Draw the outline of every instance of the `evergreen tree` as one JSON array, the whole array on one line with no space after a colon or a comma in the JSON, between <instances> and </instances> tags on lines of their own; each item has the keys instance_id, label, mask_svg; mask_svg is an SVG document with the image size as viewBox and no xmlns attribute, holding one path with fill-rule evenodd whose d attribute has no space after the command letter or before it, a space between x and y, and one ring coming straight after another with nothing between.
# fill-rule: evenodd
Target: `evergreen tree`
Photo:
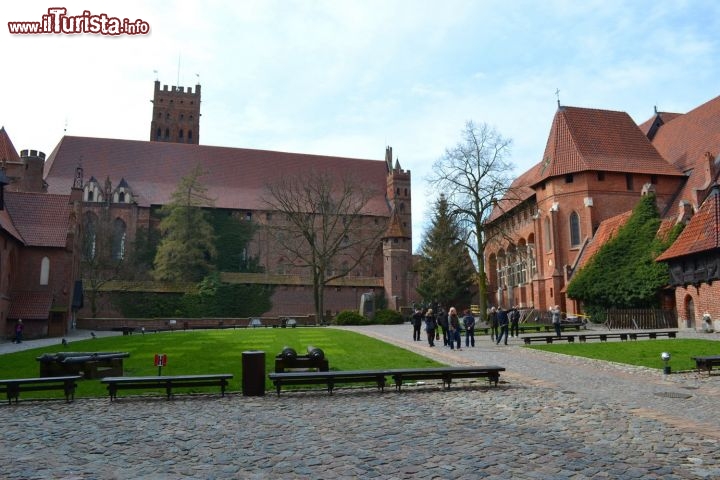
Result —
<instances>
[{"instance_id":1,"label":"evergreen tree","mask_svg":"<svg viewBox=\"0 0 720 480\"><path fill-rule=\"evenodd\" d=\"M177 282L197 282L214 269L212 261L216 253L214 242L214 231L206 212L201 207L212 207L214 202L207 195L207 190L200 181L203 171L199 165L190 173L182 178L169 203L163 206L160 211L162 218L159 228L161 236L154 262L154 275L157 280Z\"/></svg>"},{"instance_id":2,"label":"evergreen tree","mask_svg":"<svg viewBox=\"0 0 720 480\"><path fill-rule=\"evenodd\" d=\"M420 282L417 288L418 292L426 302L440 302L448 305L467 306L471 303L470 287L473 283L475 272L466 247L462 240L462 232L456 220L450 213L448 201L442 194L435 204L431 225L422 242L420 249L420 258L418 264L418 272L420 276Z\"/></svg>"}]
</instances>

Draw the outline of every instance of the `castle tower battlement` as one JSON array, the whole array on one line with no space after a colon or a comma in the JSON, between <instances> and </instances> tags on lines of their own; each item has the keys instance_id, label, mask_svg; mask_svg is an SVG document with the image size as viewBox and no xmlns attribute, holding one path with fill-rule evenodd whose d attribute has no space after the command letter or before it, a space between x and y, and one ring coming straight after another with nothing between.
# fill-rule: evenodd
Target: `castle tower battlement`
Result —
<instances>
[{"instance_id":1,"label":"castle tower battlement","mask_svg":"<svg viewBox=\"0 0 720 480\"><path fill-rule=\"evenodd\" d=\"M182 143L193 144L199 144L199 130L201 95L201 86L197 84L193 93L192 87L172 86L164 85L161 90L160 82L156 79L154 88L153 107L150 135L150 141Z\"/></svg>"}]
</instances>

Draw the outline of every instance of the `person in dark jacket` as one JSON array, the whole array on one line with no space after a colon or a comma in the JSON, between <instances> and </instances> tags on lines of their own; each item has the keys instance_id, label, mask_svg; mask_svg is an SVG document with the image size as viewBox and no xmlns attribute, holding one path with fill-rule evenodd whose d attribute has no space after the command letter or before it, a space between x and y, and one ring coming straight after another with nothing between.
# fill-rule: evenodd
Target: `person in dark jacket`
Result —
<instances>
[{"instance_id":1,"label":"person in dark jacket","mask_svg":"<svg viewBox=\"0 0 720 480\"><path fill-rule=\"evenodd\" d=\"M463 324L465 328L466 335L465 336L465 343L466 347L475 346L474 332L475 324L475 318L470 310L464 310Z\"/></svg>"},{"instance_id":2,"label":"person in dark jacket","mask_svg":"<svg viewBox=\"0 0 720 480\"><path fill-rule=\"evenodd\" d=\"M417 308L411 318L411 323L413 327L413 341L421 341L421 332L423 320L423 315L421 309Z\"/></svg>"},{"instance_id":3,"label":"person in dark jacket","mask_svg":"<svg viewBox=\"0 0 720 480\"><path fill-rule=\"evenodd\" d=\"M498 320L497 311L495 307L491 307L488 314L490 326L491 326L491 341L496 341L498 337Z\"/></svg>"},{"instance_id":4,"label":"person in dark jacket","mask_svg":"<svg viewBox=\"0 0 720 480\"><path fill-rule=\"evenodd\" d=\"M443 338L443 342L444 346L448 346L449 344L448 331L449 327L447 314L446 314L444 308L440 307L436 318L439 329L440 328Z\"/></svg>"},{"instance_id":5,"label":"person in dark jacket","mask_svg":"<svg viewBox=\"0 0 720 480\"><path fill-rule=\"evenodd\" d=\"M508 328L509 320L507 312L501 307L498 307L497 312L497 319L500 332L497 338L497 344L498 346L502 340L504 335L504 344L507 345L508 333Z\"/></svg>"},{"instance_id":6,"label":"person in dark jacket","mask_svg":"<svg viewBox=\"0 0 720 480\"><path fill-rule=\"evenodd\" d=\"M436 339L436 333L437 323L432 309L428 309L426 313L424 318L425 322L425 328L427 335L428 342L430 347L434 347L435 337Z\"/></svg>"},{"instance_id":7,"label":"person in dark jacket","mask_svg":"<svg viewBox=\"0 0 720 480\"><path fill-rule=\"evenodd\" d=\"M510 337L519 337L519 325L520 315L519 308L516 304L510 312L509 316L510 322Z\"/></svg>"}]
</instances>

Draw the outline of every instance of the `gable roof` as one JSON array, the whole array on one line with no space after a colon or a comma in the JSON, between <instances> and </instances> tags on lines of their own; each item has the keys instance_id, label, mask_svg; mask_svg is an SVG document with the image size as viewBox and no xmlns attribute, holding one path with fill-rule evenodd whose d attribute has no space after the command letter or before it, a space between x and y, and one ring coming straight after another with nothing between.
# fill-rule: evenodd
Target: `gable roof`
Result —
<instances>
[{"instance_id":1,"label":"gable roof","mask_svg":"<svg viewBox=\"0 0 720 480\"><path fill-rule=\"evenodd\" d=\"M682 176L681 172L667 162L658 152L626 112L570 107L560 107L555 115L542 160L538 167L538 181L557 176L584 171L600 171Z\"/></svg>"},{"instance_id":2,"label":"gable roof","mask_svg":"<svg viewBox=\"0 0 720 480\"><path fill-rule=\"evenodd\" d=\"M69 195L58 195L42 193L14 192L5 192L5 204L10 217L25 245L39 247L66 247L71 208Z\"/></svg>"},{"instance_id":3,"label":"gable roof","mask_svg":"<svg viewBox=\"0 0 720 480\"><path fill-rule=\"evenodd\" d=\"M663 125L678 116L683 115L679 113L667 112L656 112L655 115L638 126L643 133L652 141L658 129Z\"/></svg>"},{"instance_id":4,"label":"gable roof","mask_svg":"<svg viewBox=\"0 0 720 480\"><path fill-rule=\"evenodd\" d=\"M701 253L720 248L720 188L716 185L700 208L690 220L673 244L655 260L664 261L683 256Z\"/></svg>"},{"instance_id":5,"label":"gable roof","mask_svg":"<svg viewBox=\"0 0 720 480\"><path fill-rule=\"evenodd\" d=\"M7 133L4 127L0 127L0 162L4 161L13 162L20 162L20 158Z\"/></svg>"},{"instance_id":6,"label":"gable roof","mask_svg":"<svg viewBox=\"0 0 720 480\"><path fill-rule=\"evenodd\" d=\"M316 170L339 178L348 174L366 187L379 186L364 213L387 217L391 213L385 197L387 166L385 161L369 160L247 149L159 142L64 136L45 163L44 177L51 193L67 192L72 186L79 158L85 175L97 178L110 178L114 186L124 179L133 191L134 199L140 206L163 205L168 203L180 180L199 164L207 173L200 178L217 208L263 210L264 206L260 199L265 192L265 184L280 174L290 176Z\"/></svg>"}]
</instances>

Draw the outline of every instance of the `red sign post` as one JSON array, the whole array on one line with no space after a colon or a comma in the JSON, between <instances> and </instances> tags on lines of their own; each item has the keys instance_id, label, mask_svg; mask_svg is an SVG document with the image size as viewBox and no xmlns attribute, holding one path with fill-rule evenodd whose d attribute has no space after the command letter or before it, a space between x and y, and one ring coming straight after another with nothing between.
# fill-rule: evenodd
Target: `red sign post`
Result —
<instances>
[{"instance_id":1,"label":"red sign post","mask_svg":"<svg viewBox=\"0 0 720 480\"><path fill-rule=\"evenodd\" d=\"M165 354L156 354L154 358L154 365L158 367L158 376L161 376L162 367L167 365L167 355Z\"/></svg>"}]
</instances>

